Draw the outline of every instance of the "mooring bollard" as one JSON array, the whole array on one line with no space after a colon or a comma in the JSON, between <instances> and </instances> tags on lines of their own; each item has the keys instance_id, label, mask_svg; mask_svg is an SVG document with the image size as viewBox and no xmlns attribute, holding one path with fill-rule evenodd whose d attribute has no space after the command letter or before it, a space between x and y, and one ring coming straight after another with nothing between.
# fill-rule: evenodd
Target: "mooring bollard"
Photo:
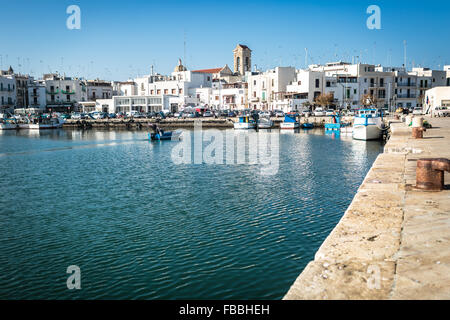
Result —
<instances>
[{"instance_id":1,"label":"mooring bollard","mask_svg":"<svg viewBox=\"0 0 450 320\"><path fill-rule=\"evenodd\" d=\"M444 188L444 171L450 172L450 160L442 158L434 158L430 159L418 159L417 163L416 176L416 188L429 191L442 191Z\"/></svg>"},{"instance_id":2,"label":"mooring bollard","mask_svg":"<svg viewBox=\"0 0 450 320\"><path fill-rule=\"evenodd\" d=\"M413 117L412 120L412 137L415 139L422 139L423 137L423 132L427 130L423 127L423 121L424 121L423 117Z\"/></svg>"}]
</instances>

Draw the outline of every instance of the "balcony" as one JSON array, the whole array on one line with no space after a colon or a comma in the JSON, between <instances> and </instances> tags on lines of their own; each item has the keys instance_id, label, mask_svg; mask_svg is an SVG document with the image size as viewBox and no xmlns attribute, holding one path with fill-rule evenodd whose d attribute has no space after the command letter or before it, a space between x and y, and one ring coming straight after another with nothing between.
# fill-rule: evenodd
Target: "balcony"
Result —
<instances>
[{"instance_id":1,"label":"balcony","mask_svg":"<svg viewBox=\"0 0 450 320\"><path fill-rule=\"evenodd\" d=\"M397 86L402 87L416 87L416 82L397 82Z\"/></svg>"},{"instance_id":2,"label":"balcony","mask_svg":"<svg viewBox=\"0 0 450 320\"><path fill-rule=\"evenodd\" d=\"M0 88L0 91L5 92L12 92L13 90L14 89L6 88Z\"/></svg>"},{"instance_id":3,"label":"balcony","mask_svg":"<svg viewBox=\"0 0 450 320\"><path fill-rule=\"evenodd\" d=\"M47 105L72 105L76 102L74 101L47 101Z\"/></svg>"},{"instance_id":4,"label":"balcony","mask_svg":"<svg viewBox=\"0 0 450 320\"><path fill-rule=\"evenodd\" d=\"M378 87L378 84L376 83L370 83L369 86L370 88L374 88Z\"/></svg>"},{"instance_id":5,"label":"balcony","mask_svg":"<svg viewBox=\"0 0 450 320\"><path fill-rule=\"evenodd\" d=\"M397 94L397 98L400 99L414 99L418 96L415 94Z\"/></svg>"},{"instance_id":6,"label":"balcony","mask_svg":"<svg viewBox=\"0 0 450 320\"><path fill-rule=\"evenodd\" d=\"M59 90L51 91L46 90L46 93L51 95L55 95L59 93Z\"/></svg>"},{"instance_id":7,"label":"balcony","mask_svg":"<svg viewBox=\"0 0 450 320\"><path fill-rule=\"evenodd\" d=\"M70 95L75 94L75 91L68 91L62 90L61 93L63 94Z\"/></svg>"}]
</instances>

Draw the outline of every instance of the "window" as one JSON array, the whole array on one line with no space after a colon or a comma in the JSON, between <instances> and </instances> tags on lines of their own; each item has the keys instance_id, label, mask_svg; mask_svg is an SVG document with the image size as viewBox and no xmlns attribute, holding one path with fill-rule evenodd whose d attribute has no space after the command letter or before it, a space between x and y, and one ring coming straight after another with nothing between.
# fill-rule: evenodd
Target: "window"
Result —
<instances>
[{"instance_id":1,"label":"window","mask_svg":"<svg viewBox=\"0 0 450 320\"><path fill-rule=\"evenodd\" d=\"M254 84L256 87L256 80L254 80Z\"/></svg>"},{"instance_id":2,"label":"window","mask_svg":"<svg viewBox=\"0 0 450 320\"><path fill-rule=\"evenodd\" d=\"M218 101L219 100L219 96L215 96L215 100Z\"/></svg>"},{"instance_id":3,"label":"window","mask_svg":"<svg viewBox=\"0 0 450 320\"><path fill-rule=\"evenodd\" d=\"M141 86L141 90L144 91L145 90L144 85L144 83L142 83Z\"/></svg>"},{"instance_id":4,"label":"window","mask_svg":"<svg viewBox=\"0 0 450 320\"><path fill-rule=\"evenodd\" d=\"M171 92L173 94L177 93L176 92L175 89L172 89Z\"/></svg>"},{"instance_id":5,"label":"window","mask_svg":"<svg viewBox=\"0 0 450 320\"><path fill-rule=\"evenodd\" d=\"M179 94L182 94L183 93L183 89L180 88L179 90Z\"/></svg>"},{"instance_id":6,"label":"window","mask_svg":"<svg viewBox=\"0 0 450 320\"><path fill-rule=\"evenodd\" d=\"M236 62L236 66L238 71L239 71L241 62L240 59L240 57L237 57Z\"/></svg>"},{"instance_id":7,"label":"window","mask_svg":"<svg viewBox=\"0 0 450 320\"><path fill-rule=\"evenodd\" d=\"M327 81L326 83L326 87L331 87L331 85L330 81Z\"/></svg>"},{"instance_id":8,"label":"window","mask_svg":"<svg viewBox=\"0 0 450 320\"><path fill-rule=\"evenodd\" d=\"M256 91L253 92L253 97L257 98L256 97Z\"/></svg>"},{"instance_id":9,"label":"window","mask_svg":"<svg viewBox=\"0 0 450 320\"><path fill-rule=\"evenodd\" d=\"M211 79L209 75L207 78L207 81L211 81Z\"/></svg>"},{"instance_id":10,"label":"window","mask_svg":"<svg viewBox=\"0 0 450 320\"><path fill-rule=\"evenodd\" d=\"M356 96L357 93L357 89L354 89L354 93Z\"/></svg>"},{"instance_id":11,"label":"window","mask_svg":"<svg viewBox=\"0 0 450 320\"><path fill-rule=\"evenodd\" d=\"M161 94L161 90L159 89L157 89L157 93L158 95Z\"/></svg>"},{"instance_id":12,"label":"window","mask_svg":"<svg viewBox=\"0 0 450 320\"><path fill-rule=\"evenodd\" d=\"M70 102L70 95L66 95L66 98L67 102Z\"/></svg>"},{"instance_id":13,"label":"window","mask_svg":"<svg viewBox=\"0 0 450 320\"><path fill-rule=\"evenodd\" d=\"M150 90L150 94L153 95L154 94L154 90L152 90L154 89Z\"/></svg>"},{"instance_id":14,"label":"window","mask_svg":"<svg viewBox=\"0 0 450 320\"><path fill-rule=\"evenodd\" d=\"M317 79L315 81L315 87L318 88L320 87L320 81L321 80Z\"/></svg>"},{"instance_id":15,"label":"window","mask_svg":"<svg viewBox=\"0 0 450 320\"><path fill-rule=\"evenodd\" d=\"M273 88L274 86L274 79L272 79L272 84L271 84Z\"/></svg>"},{"instance_id":16,"label":"window","mask_svg":"<svg viewBox=\"0 0 450 320\"><path fill-rule=\"evenodd\" d=\"M301 85L301 81L298 81L298 85Z\"/></svg>"},{"instance_id":17,"label":"window","mask_svg":"<svg viewBox=\"0 0 450 320\"><path fill-rule=\"evenodd\" d=\"M164 89L164 94L168 94L168 89Z\"/></svg>"},{"instance_id":18,"label":"window","mask_svg":"<svg viewBox=\"0 0 450 320\"><path fill-rule=\"evenodd\" d=\"M246 57L245 60L245 71L250 71L250 66L249 57Z\"/></svg>"}]
</instances>

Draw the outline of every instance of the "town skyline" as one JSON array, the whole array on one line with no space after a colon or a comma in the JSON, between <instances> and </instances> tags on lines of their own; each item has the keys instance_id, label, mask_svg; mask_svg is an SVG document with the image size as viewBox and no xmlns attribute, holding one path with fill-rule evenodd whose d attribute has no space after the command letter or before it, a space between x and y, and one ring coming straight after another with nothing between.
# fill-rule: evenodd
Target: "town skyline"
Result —
<instances>
[{"instance_id":1,"label":"town skyline","mask_svg":"<svg viewBox=\"0 0 450 320\"><path fill-rule=\"evenodd\" d=\"M233 4L197 2L191 5L180 1L171 1L163 3L132 1L125 7L115 2L95 2L77 1L81 14L81 29L75 30L66 29L66 8L74 3L67 1L60 1L49 4L24 2L33 9L18 20L23 1L2 4L9 14L0 24L5 27L12 26L4 38L7 45L0 48L0 69L7 69L10 65L18 72L31 74L37 78L43 74L58 72L69 76L110 80L124 80L148 74L152 65L157 73L170 74L178 59L190 70L222 67L233 64L230 48L239 43L248 45L253 51L252 69L266 70L278 66L291 66L301 70L310 64L323 64L334 61L358 62L379 65L401 67L404 63L404 41L406 40L407 70L420 66L438 70L449 64L450 47L439 38L448 28L439 15L444 15L448 4L435 2L425 4L412 0L402 10L401 3L394 4L384 1L376 1L381 11L381 30L369 30L365 24L369 16L365 11L372 3L350 1L338 6L331 16L320 8L325 4L337 7L328 1L319 1L315 4L295 3L291 1L267 2L256 6L254 1L243 4L240 8L238 16L233 13ZM400 21L407 16L416 22L404 24ZM433 10L434 18L430 19L426 14ZM308 59L304 48L308 48ZM238 26L255 26L242 28Z\"/></svg>"}]
</instances>

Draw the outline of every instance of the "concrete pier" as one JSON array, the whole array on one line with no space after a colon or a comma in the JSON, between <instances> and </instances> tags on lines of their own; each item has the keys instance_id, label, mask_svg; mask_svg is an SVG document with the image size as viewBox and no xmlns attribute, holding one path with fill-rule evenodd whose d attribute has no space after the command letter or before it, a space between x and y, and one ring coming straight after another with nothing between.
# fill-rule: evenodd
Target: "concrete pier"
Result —
<instances>
[{"instance_id":1,"label":"concrete pier","mask_svg":"<svg viewBox=\"0 0 450 320\"><path fill-rule=\"evenodd\" d=\"M412 129L403 123L391 123L392 132L383 154L379 155L363 182L349 207L340 221L318 250L313 261L308 264L285 296L285 300L304 299L450 299L450 174L445 173L446 190L439 192L428 192L415 189L416 179L416 163L419 158L450 158L450 118L426 118L434 127L425 131L423 139L412 139Z\"/></svg>"}]
</instances>

